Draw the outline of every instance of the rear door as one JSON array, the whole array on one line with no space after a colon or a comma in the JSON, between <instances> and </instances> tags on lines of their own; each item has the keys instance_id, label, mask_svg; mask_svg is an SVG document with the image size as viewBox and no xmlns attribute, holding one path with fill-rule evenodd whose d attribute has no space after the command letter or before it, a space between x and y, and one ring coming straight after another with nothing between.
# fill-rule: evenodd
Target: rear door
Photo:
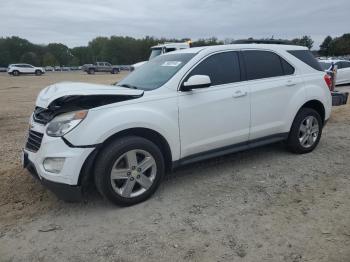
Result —
<instances>
[{"instance_id":1,"label":"rear door","mask_svg":"<svg viewBox=\"0 0 350 262\"><path fill-rule=\"evenodd\" d=\"M253 140L285 132L285 127L287 119L289 105L293 96L298 90L303 88L302 79L295 75L295 70L293 66L277 54L271 51L259 50L245 50L242 52L245 63L247 81L251 94L251 120L250 135L249 139Z\"/></svg>"},{"instance_id":2,"label":"rear door","mask_svg":"<svg viewBox=\"0 0 350 262\"><path fill-rule=\"evenodd\" d=\"M238 52L232 51L213 54L203 60L196 66L190 72L182 82L186 81L190 76L197 75L208 75L211 80L212 84L209 88L196 89L186 92L179 92L179 117L181 148L181 156L182 158L199 153L210 151L216 149L222 149L225 147L238 144L243 142L247 142L249 135L250 109L249 92L246 84L242 82Z\"/></svg>"}]
</instances>

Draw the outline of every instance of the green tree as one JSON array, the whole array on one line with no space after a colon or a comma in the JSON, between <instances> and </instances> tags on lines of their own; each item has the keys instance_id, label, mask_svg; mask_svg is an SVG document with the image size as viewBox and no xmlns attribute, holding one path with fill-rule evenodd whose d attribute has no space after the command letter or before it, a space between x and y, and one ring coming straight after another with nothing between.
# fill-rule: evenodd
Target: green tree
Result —
<instances>
[{"instance_id":1,"label":"green tree","mask_svg":"<svg viewBox=\"0 0 350 262\"><path fill-rule=\"evenodd\" d=\"M89 42L88 47L90 48L92 55L93 62L106 60L105 59L105 56L104 56L106 52L104 50L109 40L107 37L98 37Z\"/></svg>"},{"instance_id":2,"label":"green tree","mask_svg":"<svg viewBox=\"0 0 350 262\"><path fill-rule=\"evenodd\" d=\"M320 50L319 52L320 54L325 56L329 56L330 52L330 50L331 44L333 40L331 36L327 36L324 40L322 44L320 46Z\"/></svg>"},{"instance_id":3,"label":"green tree","mask_svg":"<svg viewBox=\"0 0 350 262\"><path fill-rule=\"evenodd\" d=\"M9 51L7 50L2 50L0 47L0 66L3 67L7 67L11 62L11 55Z\"/></svg>"},{"instance_id":4,"label":"green tree","mask_svg":"<svg viewBox=\"0 0 350 262\"><path fill-rule=\"evenodd\" d=\"M223 44L223 42L218 40L217 38L213 37L205 39L199 39L196 41L192 42L192 46L195 47L206 46L219 45Z\"/></svg>"},{"instance_id":5,"label":"green tree","mask_svg":"<svg viewBox=\"0 0 350 262\"><path fill-rule=\"evenodd\" d=\"M333 40L330 44L329 51L329 55L340 56L345 55L349 55L350 53L350 34L344 34L343 36L335 38Z\"/></svg>"},{"instance_id":6,"label":"green tree","mask_svg":"<svg viewBox=\"0 0 350 262\"><path fill-rule=\"evenodd\" d=\"M69 65L70 62L72 58L72 55L69 48L66 46L62 44L58 43L50 43L47 47L48 52L50 52L57 60L60 66L64 66Z\"/></svg>"},{"instance_id":7,"label":"green tree","mask_svg":"<svg viewBox=\"0 0 350 262\"><path fill-rule=\"evenodd\" d=\"M33 52L27 52L23 54L20 59L20 62L25 63L26 63L36 66L40 65L40 61L37 55Z\"/></svg>"},{"instance_id":8,"label":"green tree","mask_svg":"<svg viewBox=\"0 0 350 262\"><path fill-rule=\"evenodd\" d=\"M42 61L42 65L45 66L54 66L58 65L58 62L54 55L49 52L46 52L43 57Z\"/></svg>"},{"instance_id":9,"label":"green tree","mask_svg":"<svg viewBox=\"0 0 350 262\"><path fill-rule=\"evenodd\" d=\"M310 49L313 47L314 42L310 36L304 36L301 38L296 38L290 41L293 43L293 44L307 47Z\"/></svg>"},{"instance_id":10,"label":"green tree","mask_svg":"<svg viewBox=\"0 0 350 262\"><path fill-rule=\"evenodd\" d=\"M82 47L76 47L72 49L71 50L72 55L78 60L76 60L78 64L79 65L88 64L93 62L92 53L91 49L88 47L80 46Z\"/></svg>"}]
</instances>

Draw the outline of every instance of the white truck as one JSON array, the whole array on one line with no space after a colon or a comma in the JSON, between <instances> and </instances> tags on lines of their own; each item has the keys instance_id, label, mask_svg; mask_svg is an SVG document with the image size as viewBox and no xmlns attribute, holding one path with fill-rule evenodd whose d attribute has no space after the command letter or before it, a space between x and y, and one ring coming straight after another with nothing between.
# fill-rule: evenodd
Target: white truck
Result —
<instances>
[{"instance_id":1,"label":"white truck","mask_svg":"<svg viewBox=\"0 0 350 262\"><path fill-rule=\"evenodd\" d=\"M185 49L190 48L190 41L182 43L169 43L159 44L156 46L151 47L151 53L149 59L150 60L162 54L168 53L173 51ZM141 66L147 62L149 61L141 61L143 62L139 62L131 66L131 71L133 71Z\"/></svg>"}]
</instances>

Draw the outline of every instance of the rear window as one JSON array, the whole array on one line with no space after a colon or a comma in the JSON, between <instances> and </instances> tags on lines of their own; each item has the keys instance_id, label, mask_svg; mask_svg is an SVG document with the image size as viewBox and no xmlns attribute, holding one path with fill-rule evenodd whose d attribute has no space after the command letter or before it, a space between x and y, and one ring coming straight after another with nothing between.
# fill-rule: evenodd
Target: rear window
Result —
<instances>
[{"instance_id":1,"label":"rear window","mask_svg":"<svg viewBox=\"0 0 350 262\"><path fill-rule=\"evenodd\" d=\"M281 76L294 74L294 68L286 61L276 54L268 51L252 50L248 50L243 52L246 66L247 76L247 80L253 80Z\"/></svg>"},{"instance_id":2,"label":"rear window","mask_svg":"<svg viewBox=\"0 0 350 262\"><path fill-rule=\"evenodd\" d=\"M316 59L312 53L308 50L290 50L288 52L303 62L310 66L316 70L320 71L324 71L323 70L320 64Z\"/></svg>"}]
</instances>

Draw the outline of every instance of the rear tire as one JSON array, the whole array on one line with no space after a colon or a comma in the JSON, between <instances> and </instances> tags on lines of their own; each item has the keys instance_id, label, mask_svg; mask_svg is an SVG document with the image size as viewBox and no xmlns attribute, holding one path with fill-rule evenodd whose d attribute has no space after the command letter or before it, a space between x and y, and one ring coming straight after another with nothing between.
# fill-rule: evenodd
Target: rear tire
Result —
<instances>
[{"instance_id":1,"label":"rear tire","mask_svg":"<svg viewBox=\"0 0 350 262\"><path fill-rule=\"evenodd\" d=\"M14 70L12 73L13 76L19 76L20 74L18 70Z\"/></svg>"},{"instance_id":2,"label":"rear tire","mask_svg":"<svg viewBox=\"0 0 350 262\"><path fill-rule=\"evenodd\" d=\"M134 136L129 136L120 138L112 142L102 150L96 160L94 176L96 186L101 195L108 200L117 205L124 206L128 206L136 204L146 200L155 192L158 187L165 172L164 159L160 149L150 141L140 137Z\"/></svg>"},{"instance_id":3,"label":"rear tire","mask_svg":"<svg viewBox=\"0 0 350 262\"><path fill-rule=\"evenodd\" d=\"M95 70L92 68L91 67L88 71L88 74L95 74Z\"/></svg>"},{"instance_id":4,"label":"rear tire","mask_svg":"<svg viewBox=\"0 0 350 262\"><path fill-rule=\"evenodd\" d=\"M287 143L288 148L291 152L299 154L303 154L311 152L315 149L319 142L322 134L323 123L321 117L318 112L313 109L309 108L302 108L298 113L295 118L292 125L288 138Z\"/></svg>"}]
</instances>

